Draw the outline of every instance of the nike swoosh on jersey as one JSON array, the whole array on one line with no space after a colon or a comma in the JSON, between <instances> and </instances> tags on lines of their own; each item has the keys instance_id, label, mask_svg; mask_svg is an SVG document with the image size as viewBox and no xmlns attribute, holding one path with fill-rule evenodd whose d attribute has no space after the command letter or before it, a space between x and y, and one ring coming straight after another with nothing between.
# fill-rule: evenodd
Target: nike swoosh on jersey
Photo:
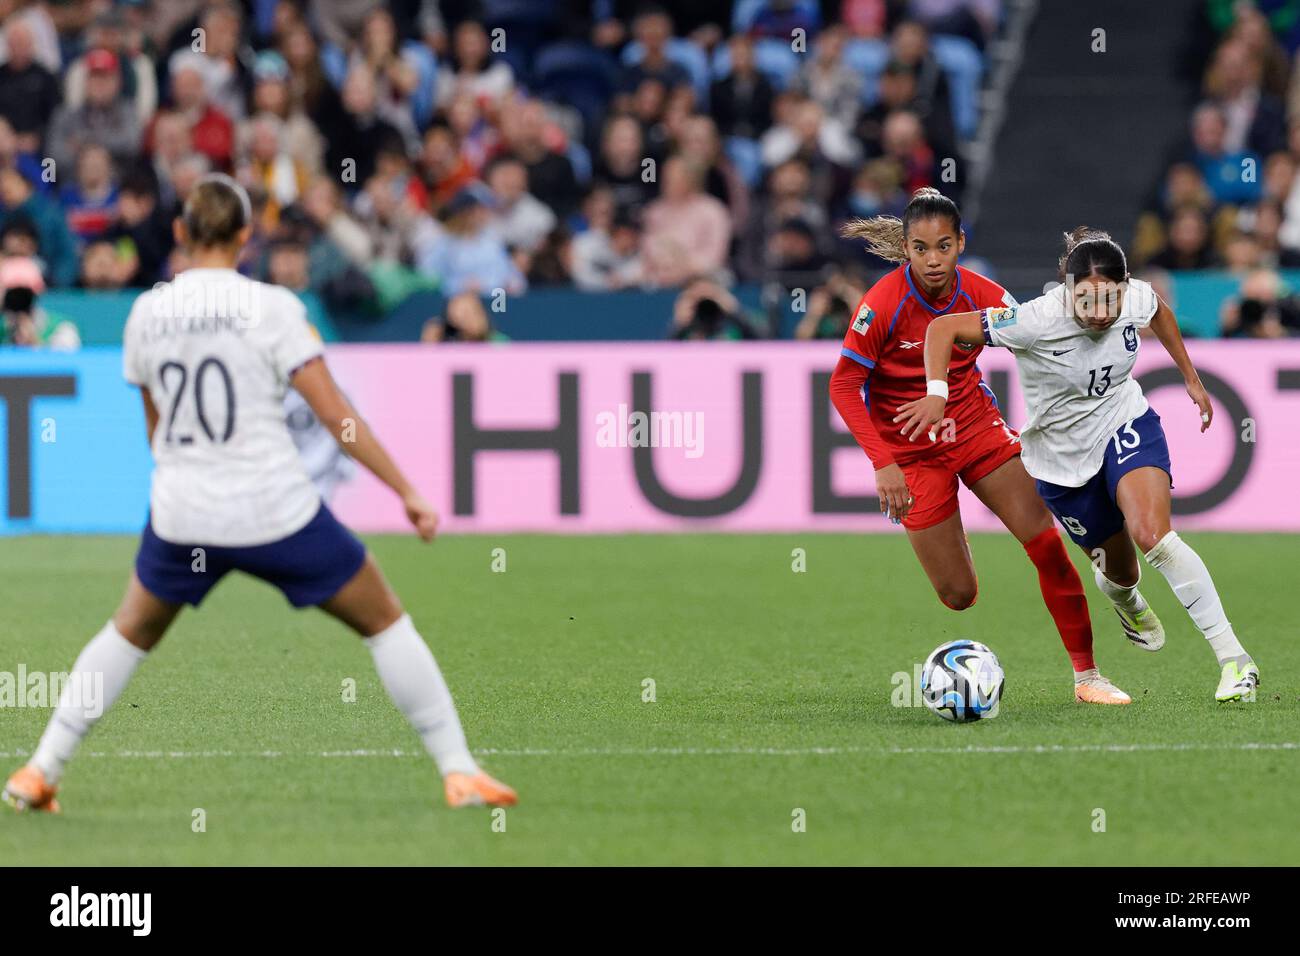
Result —
<instances>
[{"instance_id":1,"label":"nike swoosh on jersey","mask_svg":"<svg viewBox=\"0 0 1300 956\"><path fill-rule=\"evenodd\" d=\"M1068 353L1074 350L1074 348L1063 350L1053 350L1053 356L1060 356Z\"/></svg>"},{"instance_id":2,"label":"nike swoosh on jersey","mask_svg":"<svg viewBox=\"0 0 1300 956\"><path fill-rule=\"evenodd\" d=\"M1130 459L1140 452L1134 452L1130 454L1116 459L1116 464L1121 464Z\"/></svg>"}]
</instances>

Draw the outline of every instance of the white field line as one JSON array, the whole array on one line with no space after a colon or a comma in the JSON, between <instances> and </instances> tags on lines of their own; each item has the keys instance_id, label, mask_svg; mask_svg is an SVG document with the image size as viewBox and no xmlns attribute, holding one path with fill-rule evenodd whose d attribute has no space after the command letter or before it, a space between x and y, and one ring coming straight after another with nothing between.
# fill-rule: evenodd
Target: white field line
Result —
<instances>
[{"instance_id":1,"label":"white field line","mask_svg":"<svg viewBox=\"0 0 1300 956\"><path fill-rule=\"evenodd\" d=\"M1132 744L971 745L958 747L868 747L864 746L784 748L744 747L544 748L484 748L473 751L476 755L490 757L556 757L767 756L782 757L865 755L870 756L933 755L1028 755L1221 751L1300 751L1300 742L1283 742L1227 742L1223 743L1183 742ZM150 750L82 751L77 756L96 758L134 759L306 758L425 758L424 751L396 749L355 749L330 751ZM31 756L30 752L19 749L0 753L0 759L21 759Z\"/></svg>"}]
</instances>

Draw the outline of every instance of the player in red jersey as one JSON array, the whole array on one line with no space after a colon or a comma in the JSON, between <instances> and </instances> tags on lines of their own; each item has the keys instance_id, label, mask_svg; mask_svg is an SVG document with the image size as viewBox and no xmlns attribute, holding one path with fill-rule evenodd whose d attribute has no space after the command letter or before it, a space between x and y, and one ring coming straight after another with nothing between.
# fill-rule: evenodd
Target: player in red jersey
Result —
<instances>
[{"instance_id":1,"label":"player in red jersey","mask_svg":"<svg viewBox=\"0 0 1300 956\"><path fill-rule=\"evenodd\" d=\"M880 217L848 223L843 235L867 240L873 253L901 265L878 281L858 303L829 387L833 403L874 466L882 512L906 529L910 542L942 603L958 611L976 603L977 578L958 507L958 479L964 482L1022 544L1038 572L1041 593L1074 666L1076 700L1089 703L1128 704L1132 699L1098 672L1093 655L1093 637L1083 585L1048 511L1020 460L1020 436L1006 424L975 363L982 346L955 346L946 389L948 419L924 441L913 443L900 433L899 407L928 394L923 353L927 327L936 316L1014 304L1014 299L999 284L956 264L966 242L957 205L933 188L917 190L899 219Z\"/></svg>"}]
</instances>

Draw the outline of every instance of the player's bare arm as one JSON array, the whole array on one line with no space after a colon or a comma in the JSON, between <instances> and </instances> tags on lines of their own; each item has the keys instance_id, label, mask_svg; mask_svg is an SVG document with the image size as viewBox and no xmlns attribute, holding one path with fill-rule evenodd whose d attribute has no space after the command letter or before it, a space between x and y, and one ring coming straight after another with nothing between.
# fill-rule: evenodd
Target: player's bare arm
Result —
<instances>
[{"instance_id":1,"label":"player's bare arm","mask_svg":"<svg viewBox=\"0 0 1300 956\"><path fill-rule=\"evenodd\" d=\"M323 358L317 357L292 374L291 384L303 397L319 420L335 438L343 450L360 463L398 495L402 502L409 520L422 540L431 541L437 533L438 514L409 481L347 398L338 387Z\"/></svg>"},{"instance_id":2,"label":"player's bare arm","mask_svg":"<svg viewBox=\"0 0 1300 956\"><path fill-rule=\"evenodd\" d=\"M159 419L159 414L148 387L141 387L140 389L145 418L146 433L148 442L152 446L153 438Z\"/></svg>"},{"instance_id":3,"label":"player's bare arm","mask_svg":"<svg viewBox=\"0 0 1300 956\"><path fill-rule=\"evenodd\" d=\"M1203 385L1186 349L1176 318L1168 304L1161 300L1151 321L1150 327L1183 376L1188 394L1199 410L1201 418L1201 433L1209 429L1213 416L1213 410L1208 393Z\"/></svg>"},{"instance_id":4,"label":"player's bare arm","mask_svg":"<svg viewBox=\"0 0 1300 956\"><path fill-rule=\"evenodd\" d=\"M937 317L928 327L924 347L925 368L929 391L926 396L899 406L899 414L892 420L900 425L900 432L911 441L915 442L918 436L929 433L943 420L947 399L948 369L954 344L958 343L974 345L984 344L980 312L966 312Z\"/></svg>"}]
</instances>

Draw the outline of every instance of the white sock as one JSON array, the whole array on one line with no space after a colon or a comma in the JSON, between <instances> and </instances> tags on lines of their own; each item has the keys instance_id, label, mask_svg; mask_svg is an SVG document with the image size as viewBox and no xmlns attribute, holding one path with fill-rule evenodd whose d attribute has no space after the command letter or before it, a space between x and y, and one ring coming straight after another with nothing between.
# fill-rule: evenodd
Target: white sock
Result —
<instances>
[{"instance_id":1,"label":"white sock","mask_svg":"<svg viewBox=\"0 0 1300 956\"><path fill-rule=\"evenodd\" d=\"M1146 609L1147 604L1138 591L1136 582L1132 587L1124 587L1112 581L1099 569L1094 568L1095 580L1102 593L1118 608L1135 615Z\"/></svg>"},{"instance_id":2,"label":"white sock","mask_svg":"<svg viewBox=\"0 0 1300 956\"><path fill-rule=\"evenodd\" d=\"M85 647L74 663L55 710L30 762L42 770L48 783L55 784L60 780L65 766L75 753L82 740L123 691L139 664L148 654L125 639L110 620Z\"/></svg>"},{"instance_id":3,"label":"white sock","mask_svg":"<svg viewBox=\"0 0 1300 956\"><path fill-rule=\"evenodd\" d=\"M1205 564L1195 551L1181 541L1176 532L1170 531L1146 555L1148 562L1165 576L1178 599L1209 643L1221 666L1232 659L1244 664L1250 658L1234 633Z\"/></svg>"},{"instance_id":4,"label":"white sock","mask_svg":"<svg viewBox=\"0 0 1300 956\"><path fill-rule=\"evenodd\" d=\"M370 650L380 679L394 703L420 735L425 748L435 761L442 776L454 772L473 774L479 770L470 753L451 695L431 651L414 627L409 615L404 614L399 620L380 633L363 640Z\"/></svg>"}]
</instances>

